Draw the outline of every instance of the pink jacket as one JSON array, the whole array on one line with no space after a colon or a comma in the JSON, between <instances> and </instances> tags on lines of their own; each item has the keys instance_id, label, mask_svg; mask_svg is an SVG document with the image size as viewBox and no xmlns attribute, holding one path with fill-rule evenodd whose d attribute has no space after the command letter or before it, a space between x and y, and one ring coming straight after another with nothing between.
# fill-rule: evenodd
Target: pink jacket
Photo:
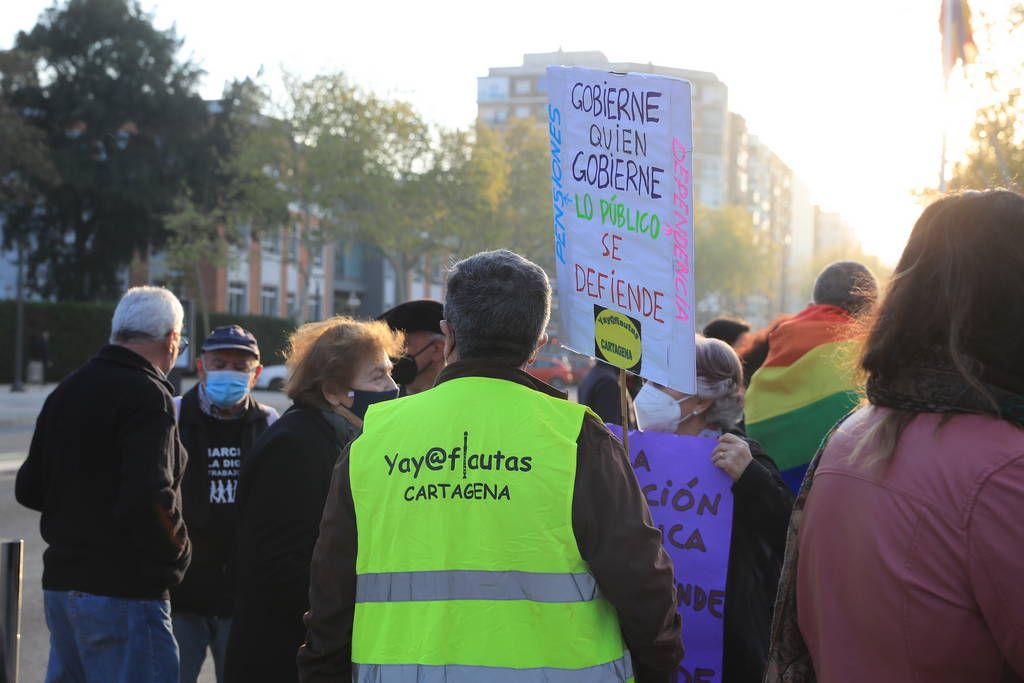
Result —
<instances>
[{"instance_id":1,"label":"pink jacket","mask_svg":"<svg viewBox=\"0 0 1024 683\"><path fill-rule=\"evenodd\" d=\"M890 462L866 467L862 455L854 465L847 461L865 427L878 419L885 409L870 408L855 413L832 438L823 454L807 503L799 540L797 599L799 626L811 654L818 680L824 683L995 683L1024 677L1024 430L1003 421L975 415L947 416L920 414L906 430Z\"/></svg>"}]
</instances>

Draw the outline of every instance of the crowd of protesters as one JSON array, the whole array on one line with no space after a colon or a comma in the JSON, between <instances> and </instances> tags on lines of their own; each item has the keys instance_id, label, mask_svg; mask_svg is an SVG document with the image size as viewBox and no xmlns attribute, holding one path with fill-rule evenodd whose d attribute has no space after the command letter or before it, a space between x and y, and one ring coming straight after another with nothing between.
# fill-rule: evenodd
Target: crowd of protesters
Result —
<instances>
[{"instance_id":1,"label":"crowd of protesters","mask_svg":"<svg viewBox=\"0 0 1024 683\"><path fill-rule=\"evenodd\" d=\"M1014 514L1024 508L1024 374L1020 367L1024 301L1024 197L1004 190L948 195L925 209L885 290L865 266L844 260L827 266L816 279L809 307L758 330L730 317L712 321L695 340L697 389L691 394L636 378L625 388L617 370L599 362L579 390L579 403L524 372L547 342L552 289L542 268L507 250L480 253L451 267L445 302L407 301L369 322L340 316L301 326L289 339L287 394L294 404L280 416L251 395L262 366L258 339L238 325L217 328L200 344L195 388L176 398L166 377L184 346L182 305L168 290L149 286L128 290L113 315L110 343L48 396L15 487L19 502L43 513L45 616L51 633L47 681L195 683L209 651L219 682L562 681L677 681L688 627L678 613L674 570L622 444L603 423L715 440L710 461L730 478L734 507L725 589L723 682L1000 681L1024 678L1024 533Z\"/></svg>"}]
</instances>

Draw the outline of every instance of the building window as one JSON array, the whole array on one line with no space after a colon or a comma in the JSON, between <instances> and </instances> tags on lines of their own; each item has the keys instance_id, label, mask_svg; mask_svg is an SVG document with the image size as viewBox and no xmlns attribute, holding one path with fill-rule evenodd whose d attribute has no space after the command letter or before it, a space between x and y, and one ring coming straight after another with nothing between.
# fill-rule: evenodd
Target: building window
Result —
<instances>
[{"instance_id":1,"label":"building window","mask_svg":"<svg viewBox=\"0 0 1024 683\"><path fill-rule=\"evenodd\" d=\"M261 250L266 253L275 254L280 253L280 233L279 229L267 229L262 232L260 238Z\"/></svg>"},{"instance_id":2,"label":"building window","mask_svg":"<svg viewBox=\"0 0 1024 683\"><path fill-rule=\"evenodd\" d=\"M228 313L239 315L246 313L246 303L247 299L246 294L246 285L241 282L230 282L228 288Z\"/></svg>"},{"instance_id":3,"label":"building window","mask_svg":"<svg viewBox=\"0 0 1024 683\"><path fill-rule=\"evenodd\" d=\"M362 248L358 245L351 245L343 246L339 244L335 249L335 265L334 276L336 280L360 280L362 277L362 259L363 255Z\"/></svg>"},{"instance_id":4,"label":"building window","mask_svg":"<svg viewBox=\"0 0 1024 683\"><path fill-rule=\"evenodd\" d=\"M531 91L531 83L529 79L516 79L514 87L516 95L528 95Z\"/></svg>"},{"instance_id":5,"label":"building window","mask_svg":"<svg viewBox=\"0 0 1024 683\"><path fill-rule=\"evenodd\" d=\"M508 119L508 109L499 109L494 111L491 122L497 124L501 124L505 123Z\"/></svg>"},{"instance_id":6,"label":"building window","mask_svg":"<svg viewBox=\"0 0 1024 683\"><path fill-rule=\"evenodd\" d=\"M298 314L297 304L296 297L295 293L289 292L287 295L287 306L288 316L291 318L297 318Z\"/></svg>"},{"instance_id":7,"label":"building window","mask_svg":"<svg viewBox=\"0 0 1024 683\"><path fill-rule=\"evenodd\" d=\"M322 297L319 293L309 294L308 301L308 308L310 315L310 320L316 321L322 319L321 301Z\"/></svg>"},{"instance_id":8,"label":"building window","mask_svg":"<svg viewBox=\"0 0 1024 683\"><path fill-rule=\"evenodd\" d=\"M299 248L299 224L296 224L291 231L290 234L288 253L288 258L293 261L297 260Z\"/></svg>"},{"instance_id":9,"label":"building window","mask_svg":"<svg viewBox=\"0 0 1024 683\"><path fill-rule=\"evenodd\" d=\"M509 95L509 79L502 77L486 77L478 79L478 102L491 102L507 100Z\"/></svg>"},{"instance_id":10,"label":"building window","mask_svg":"<svg viewBox=\"0 0 1024 683\"><path fill-rule=\"evenodd\" d=\"M530 107L526 106L517 106L515 109L515 118L525 119L530 117Z\"/></svg>"},{"instance_id":11,"label":"building window","mask_svg":"<svg viewBox=\"0 0 1024 683\"><path fill-rule=\"evenodd\" d=\"M347 255L349 251L349 247L343 246L339 243L335 248L334 253L334 277L339 280L347 278Z\"/></svg>"},{"instance_id":12,"label":"building window","mask_svg":"<svg viewBox=\"0 0 1024 683\"><path fill-rule=\"evenodd\" d=\"M265 286L261 288L260 309L262 314L268 316L278 316L278 287Z\"/></svg>"},{"instance_id":13,"label":"building window","mask_svg":"<svg viewBox=\"0 0 1024 683\"><path fill-rule=\"evenodd\" d=\"M700 112L699 118L701 126L705 129L717 131L723 129L724 121L722 114L724 110L716 109L705 109Z\"/></svg>"},{"instance_id":14,"label":"building window","mask_svg":"<svg viewBox=\"0 0 1024 683\"><path fill-rule=\"evenodd\" d=\"M323 267L323 247L315 247L315 245L312 249L312 259L313 267L318 269Z\"/></svg>"},{"instance_id":15,"label":"building window","mask_svg":"<svg viewBox=\"0 0 1024 683\"><path fill-rule=\"evenodd\" d=\"M704 88L701 93L702 97L700 101L706 104L716 106L724 104L725 98L724 88L719 86L711 86L709 85Z\"/></svg>"}]
</instances>

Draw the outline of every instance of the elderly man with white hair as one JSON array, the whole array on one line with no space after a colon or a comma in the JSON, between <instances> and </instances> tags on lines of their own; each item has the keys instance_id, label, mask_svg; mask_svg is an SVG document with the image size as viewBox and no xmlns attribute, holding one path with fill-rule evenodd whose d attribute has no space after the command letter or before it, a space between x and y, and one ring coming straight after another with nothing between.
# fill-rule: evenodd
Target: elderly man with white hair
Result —
<instances>
[{"instance_id":1,"label":"elderly man with white hair","mask_svg":"<svg viewBox=\"0 0 1024 683\"><path fill-rule=\"evenodd\" d=\"M171 386L165 377L188 341L182 338L183 308L175 296L164 288L138 287L127 291L114 312L110 342L88 363L67 377L49 396L38 418L29 453L16 478L16 497L22 505L41 512L41 532L48 546L44 553L43 585L45 614L51 637L47 682L80 681L177 683L178 679L178 652L172 632L168 589L181 581L192 553L181 511L180 484L187 460L176 429Z\"/></svg>"}]
</instances>

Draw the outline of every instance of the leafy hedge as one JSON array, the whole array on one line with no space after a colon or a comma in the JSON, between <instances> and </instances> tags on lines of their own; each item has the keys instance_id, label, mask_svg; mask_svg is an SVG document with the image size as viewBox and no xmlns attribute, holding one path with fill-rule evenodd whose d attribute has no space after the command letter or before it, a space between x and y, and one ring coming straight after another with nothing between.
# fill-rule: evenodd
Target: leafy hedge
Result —
<instances>
[{"instance_id":1,"label":"leafy hedge","mask_svg":"<svg viewBox=\"0 0 1024 683\"><path fill-rule=\"evenodd\" d=\"M26 364L30 354L31 340L45 330L50 332L49 353L51 364L46 373L47 381L57 381L85 363L102 346L107 343L115 304L111 303L91 304L77 303L26 302L24 306L25 326L24 349ZM291 320L263 316L211 313L210 318L211 327L238 323L255 334L260 345L264 365L282 363L288 335L295 329ZM13 379L16 306L15 301L5 300L0 303L0 383L10 383ZM191 334L193 343L199 344L207 333L201 328ZM202 317L196 314L197 329L203 327Z\"/></svg>"},{"instance_id":2,"label":"leafy hedge","mask_svg":"<svg viewBox=\"0 0 1024 683\"><path fill-rule=\"evenodd\" d=\"M288 337L296 329L292 320L267 316L255 315L239 315L227 313L210 313L210 327L216 327L233 324L237 324L250 331L255 335L259 345L263 364L268 365L283 364ZM193 341L198 344L207 336L208 332L198 328L193 335ZM201 329L203 325L202 316L196 314L196 327Z\"/></svg>"}]
</instances>

